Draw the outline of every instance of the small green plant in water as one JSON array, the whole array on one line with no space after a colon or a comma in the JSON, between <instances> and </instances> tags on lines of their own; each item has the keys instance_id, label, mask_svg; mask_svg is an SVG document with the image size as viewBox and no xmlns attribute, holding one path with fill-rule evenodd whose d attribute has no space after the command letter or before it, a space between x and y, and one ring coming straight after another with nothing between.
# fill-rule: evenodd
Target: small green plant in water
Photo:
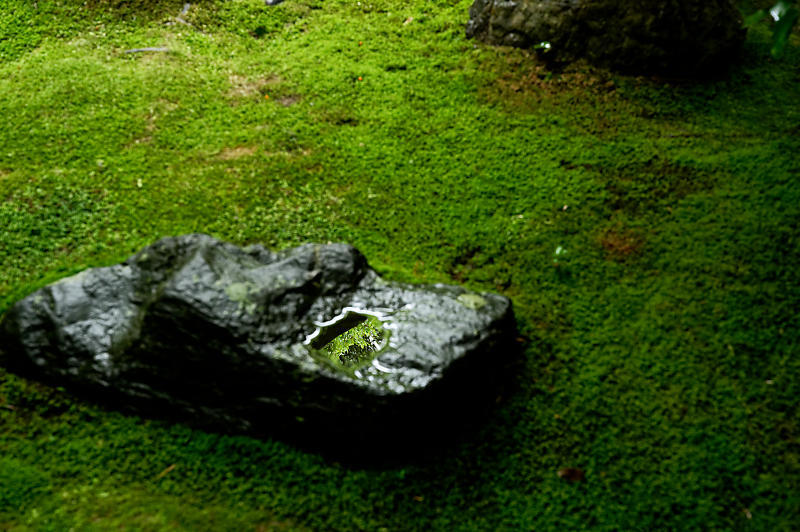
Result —
<instances>
[{"instance_id":1,"label":"small green plant in water","mask_svg":"<svg viewBox=\"0 0 800 532\"><path fill-rule=\"evenodd\" d=\"M374 355L385 346L389 334L385 327L382 319L376 314L368 312L362 312L348 307L338 316L327 322L317 324L317 330L307 338L305 343L313 356L326 362L339 369L354 371L370 362Z\"/></svg>"},{"instance_id":2,"label":"small green plant in water","mask_svg":"<svg viewBox=\"0 0 800 532\"><path fill-rule=\"evenodd\" d=\"M323 353L335 363L348 368L356 368L371 359L373 354L381 348L384 342L385 334L381 321L375 317L369 317L360 324L336 337L322 349Z\"/></svg>"}]
</instances>

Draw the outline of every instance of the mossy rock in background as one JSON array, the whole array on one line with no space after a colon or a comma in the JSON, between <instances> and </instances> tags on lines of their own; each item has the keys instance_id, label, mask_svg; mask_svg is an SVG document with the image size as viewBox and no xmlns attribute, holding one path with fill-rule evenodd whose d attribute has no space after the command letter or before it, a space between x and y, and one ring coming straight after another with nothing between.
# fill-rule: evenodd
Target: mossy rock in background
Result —
<instances>
[{"instance_id":1,"label":"mossy rock in background","mask_svg":"<svg viewBox=\"0 0 800 532\"><path fill-rule=\"evenodd\" d=\"M745 34L740 13L729 0L713 0L702 2L679 0L651 0L635 2L616 0L517 0L476 0L469 11L470 19L467 25L467 35L494 44L522 47L538 47L554 58L569 61L583 57L595 64L633 73L654 74L703 75L727 67L741 47Z\"/></svg>"}]
</instances>

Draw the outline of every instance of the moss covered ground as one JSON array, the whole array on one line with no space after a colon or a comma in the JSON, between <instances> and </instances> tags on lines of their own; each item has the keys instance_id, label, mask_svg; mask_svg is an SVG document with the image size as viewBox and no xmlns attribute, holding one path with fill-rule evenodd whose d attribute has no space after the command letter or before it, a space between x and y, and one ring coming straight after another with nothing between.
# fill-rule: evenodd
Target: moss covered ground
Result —
<instances>
[{"instance_id":1,"label":"moss covered ground","mask_svg":"<svg viewBox=\"0 0 800 532\"><path fill-rule=\"evenodd\" d=\"M700 82L626 77L578 65L552 72L526 51L476 45L462 35L469 1L291 0L268 9L261 0L203 1L180 16L184 2L168 0L0 0L0 313L32 289L85 267L115 263L161 236L201 231L240 244L259 242L278 249L306 242L346 241L358 247L384 276L401 281L455 283L512 297L524 346L524 362L490 417L476 433L427 460L361 466L342 463L283 441L216 434L115 413L0 370L0 529L19 530L269 530L273 529L404 530L797 530L800 526L800 314L800 181L800 55L797 34L782 61L770 60L767 22L751 30L740 64L722 79ZM166 47L168 52L124 53L140 47Z\"/></svg>"}]
</instances>

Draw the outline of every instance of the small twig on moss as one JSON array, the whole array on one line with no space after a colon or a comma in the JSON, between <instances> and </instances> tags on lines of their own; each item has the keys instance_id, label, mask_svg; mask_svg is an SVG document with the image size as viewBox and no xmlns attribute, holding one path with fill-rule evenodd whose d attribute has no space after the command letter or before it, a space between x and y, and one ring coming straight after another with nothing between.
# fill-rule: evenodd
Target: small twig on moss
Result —
<instances>
[{"instance_id":1,"label":"small twig on moss","mask_svg":"<svg viewBox=\"0 0 800 532\"><path fill-rule=\"evenodd\" d=\"M169 52L170 50L164 47L146 47L144 48L138 48L126 50L125 49L124 53L129 54L133 53L150 52Z\"/></svg>"},{"instance_id":2,"label":"small twig on moss","mask_svg":"<svg viewBox=\"0 0 800 532\"><path fill-rule=\"evenodd\" d=\"M192 24L187 21L182 17L187 14L191 6L191 4L189 3L185 3L180 14L176 17L175 18L176 21L188 26L192 26Z\"/></svg>"},{"instance_id":3,"label":"small twig on moss","mask_svg":"<svg viewBox=\"0 0 800 532\"><path fill-rule=\"evenodd\" d=\"M154 479L159 480L165 476L170 472L175 469L176 465L172 464L158 474Z\"/></svg>"},{"instance_id":4,"label":"small twig on moss","mask_svg":"<svg viewBox=\"0 0 800 532\"><path fill-rule=\"evenodd\" d=\"M191 3L185 3L179 15L174 18L174 22L172 21L165 23L168 25L174 25L175 23L179 23L185 25L194 29L200 33L204 33L203 31L196 27L185 19L183 17L187 14L191 7Z\"/></svg>"}]
</instances>

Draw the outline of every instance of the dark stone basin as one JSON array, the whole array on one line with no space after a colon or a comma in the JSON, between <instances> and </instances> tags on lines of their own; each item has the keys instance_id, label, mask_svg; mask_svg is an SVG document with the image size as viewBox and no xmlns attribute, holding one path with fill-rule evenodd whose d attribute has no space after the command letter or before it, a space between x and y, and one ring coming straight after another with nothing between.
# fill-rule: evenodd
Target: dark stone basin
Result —
<instances>
[{"instance_id":1,"label":"dark stone basin","mask_svg":"<svg viewBox=\"0 0 800 532\"><path fill-rule=\"evenodd\" d=\"M364 435L418 431L468 412L512 354L516 330L510 299L494 294L479 294L456 286L389 283L378 277L358 250L345 244L307 245L277 253L257 245L241 248L202 234L164 238L116 266L90 269L45 287L16 303L0 320L0 363L12 371L72 390L113 406L218 430L263 434L281 425L320 426Z\"/></svg>"}]
</instances>

